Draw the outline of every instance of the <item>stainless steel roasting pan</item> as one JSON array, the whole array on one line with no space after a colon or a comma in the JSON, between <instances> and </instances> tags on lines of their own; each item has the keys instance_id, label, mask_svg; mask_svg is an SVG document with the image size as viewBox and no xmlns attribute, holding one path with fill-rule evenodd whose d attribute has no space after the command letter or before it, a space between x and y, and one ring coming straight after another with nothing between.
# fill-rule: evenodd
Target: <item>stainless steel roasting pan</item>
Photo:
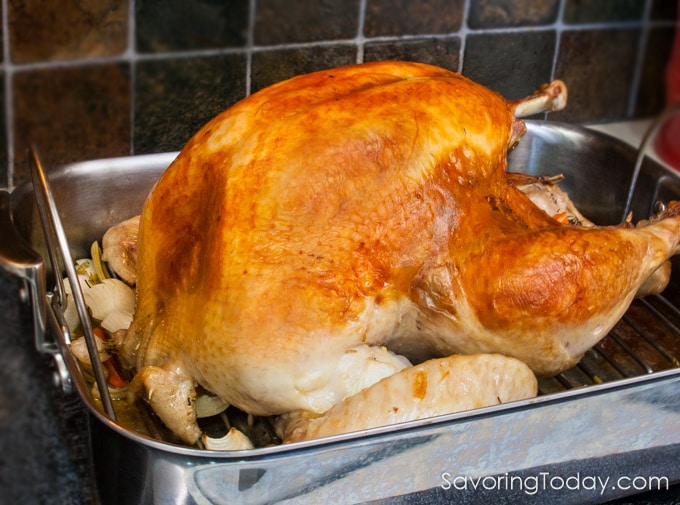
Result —
<instances>
[{"instance_id":1,"label":"stainless steel roasting pan","mask_svg":"<svg viewBox=\"0 0 680 505\"><path fill-rule=\"evenodd\" d=\"M587 354L579 365L557 377L540 381L540 395L535 399L318 440L235 452L212 452L164 441L123 428L99 409L68 346L69 336L53 292L55 282L32 184L27 184L0 195L1 266L24 278L33 301L37 349L53 354L63 390L76 392L89 409L91 422L91 448L99 498L104 504L167 503L187 504L334 503L526 503L597 503L680 481L680 265L675 265L671 283L663 294L635 302L610 335ZM621 141L581 127L549 122L527 121L528 133L510 157L510 170L538 174L565 174L563 185L585 215L599 224L620 223L629 192L637 151ZM150 187L178 153L166 153L76 163L49 170L49 182L73 259L87 256L92 240L99 240L108 226L139 213ZM680 176L647 158L635 185L630 207L636 220L648 217L657 203L680 198Z\"/></svg>"}]
</instances>

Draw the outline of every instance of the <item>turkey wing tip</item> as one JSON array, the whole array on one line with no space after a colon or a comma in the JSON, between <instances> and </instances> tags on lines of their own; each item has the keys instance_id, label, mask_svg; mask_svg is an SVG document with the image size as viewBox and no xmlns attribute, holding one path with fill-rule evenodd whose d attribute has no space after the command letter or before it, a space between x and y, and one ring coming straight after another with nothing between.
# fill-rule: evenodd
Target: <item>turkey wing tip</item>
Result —
<instances>
[{"instance_id":1,"label":"turkey wing tip","mask_svg":"<svg viewBox=\"0 0 680 505\"><path fill-rule=\"evenodd\" d=\"M543 112L552 112L564 109L567 103L568 93L566 84L562 81L557 79L540 87L533 93L527 97L510 102L512 108L516 117L524 117Z\"/></svg>"}]
</instances>

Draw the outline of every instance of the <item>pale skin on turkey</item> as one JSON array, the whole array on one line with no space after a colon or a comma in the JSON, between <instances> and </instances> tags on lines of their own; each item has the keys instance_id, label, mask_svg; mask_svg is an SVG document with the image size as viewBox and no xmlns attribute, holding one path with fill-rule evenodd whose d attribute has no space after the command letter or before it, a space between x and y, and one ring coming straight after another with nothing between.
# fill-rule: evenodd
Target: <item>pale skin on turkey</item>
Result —
<instances>
[{"instance_id":1,"label":"pale skin on turkey","mask_svg":"<svg viewBox=\"0 0 680 505\"><path fill-rule=\"evenodd\" d=\"M147 399L166 425L190 445L200 438L193 402L196 384L253 415L280 415L277 429L285 442L312 438L532 397L537 391L535 374L554 374L574 365L620 318L644 281L679 250L680 205L673 203L644 226L580 227L560 222L508 182L506 155L526 130L519 116L560 109L566 102L566 86L557 80L526 99L511 102L455 73L427 65L399 62L383 62L350 66L297 77L257 92L213 119L192 138L152 190L141 213L137 263L137 304L133 324L117 338L122 361L136 373L130 391Z\"/></svg>"}]
</instances>

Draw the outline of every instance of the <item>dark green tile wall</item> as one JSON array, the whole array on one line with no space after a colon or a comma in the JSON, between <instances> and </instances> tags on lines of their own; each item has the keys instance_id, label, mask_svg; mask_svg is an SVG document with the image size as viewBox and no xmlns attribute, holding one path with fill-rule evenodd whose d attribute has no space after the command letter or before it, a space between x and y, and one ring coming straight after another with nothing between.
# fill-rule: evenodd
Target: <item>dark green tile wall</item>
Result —
<instances>
[{"instance_id":1,"label":"dark green tile wall","mask_svg":"<svg viewBox=\"0 0 680 505\"><path fill-rule=\"evenodd\" d=\"M139 154L179 150L192 134L210 119L229 106L245 96L246 57L242 54L228 53L188 58L165 58L138 62L136 66L136 80L134 88L134 121L133 132L135 152Z\"/></svg>"},{"instance_id":2,"label":"dark green tile wall","mask_svg":"<svg viewBox=\"0 0 680 505\"><path fill-rule=\"evenodd\" d=\"M664 75L665 69L670 57L675 31L674 27L663 27L650 30L648 35L643 59L644 65L641 70L640 85L635 103L635 115L640 117L651 116L663 108L665 101L665 88L663 80L658 77Z\"/></svg>"},{"instance_id":3,"label":"dark green tile wall","mask_svg":"<svg viewBox=\"0 0 680 505\"><path fill-rule=\"evenodd\" d=\"M482 83L502 94L508 99L517 99L529 94L537 87L536 83L543 83L551 80L552 60L544 55L554 55L556 44L556 30L536 30L531 31L471 34L467 38L463 74L478 82Z\"/></svg>"},{"instance_id":4,"label":"dark green tile wall","mask_svg":"<svg viewBox=\"0 0 680 505\"><path fill-rule=\"evenodd\" d=\"M5 157L0 159L7 159L7 133L6 122L0 120L0 157ZM8 170L2 169L0 172L0 187L9 187L9 175ZM4 75L0 72L0 91L2 97L5 93L4 85L5 82ZM5 100L0 100L0 117L6 117L5 106Z\"/></svg>"},{"instance_id":5,"label":"dark green tile wall","mask_svg":"<svg viewBox=\"0 0 680 505\"><path fill-rule=\"evenodd\" d=\"M268 46L280 44L331 41L354 38L357 34L360 0L327 0L323 1L313 0L257 0L255 9L254 38L254 44Z\"/></svg>"},{"instance_id":6,"label":"dark green tile wall","mask_svg":"<svg viewBox=\"0 0 680 505\"><path fill-rule=\"evenodd\" d=\"M489 28L541 26L554 23L557 19L559 7L559 0L545 0L541 1L529 0L477 0L471 2L468 23L469 27L475 29Z\"/></svg>"},{"instance_id":7,"label":"dark green tile wall","mask_svg":"<svg viewBox=\"0 0 680 505\"><path fill-rule=\"evenodd\" d=\"M462 27L464 0L425 0L418 2L406 0L367 0L363 34L367 37L402 36L436 34L444 34L458 31Z\"/></svg>"},{"instance_id":8,"label":"dark green tile wall","mask_svg":"<svg viewBox=\"0 0 680 505\"><path fill-rule=\"evenodd\" d=\"M247 42L248 24L248 0L213 1L209 0L141 0L135 2L136 50L141 53L161 53L171 51L178 51L245 47Z\"/></svg>"},{"instance_id":9,"label":"dark green tile wall","mask_svg":"<svg viewBox=\"0 0 680 505\"><path fill-rule=\"evenodd\" d=\"M616 119L626 116L632 89L637 51L640 46L641 31L637 28L626 28L622 29L600 29L562 32L560 40L560 55L554 72L572 88L569 97L569 108L551 115L553 119L571 122L583 122L601 119Z\"/></svg>"},{"instance_id":10,"label":"dark green tile wall","mask_svg":"<svg viewBox=\"0 0 680 505\"><path fill-rule=\"evenodd\" d=\"M638 0L567 0L563 18L565 23L569 24L626 21L632 21L641 20L645 4Z\"/></svg>"},{"instance_id":11,"label":"dark green tile wall","mask_svg":"<svg viewBox=\"0 0 680 505\"><path fill-rule=\"evenodd\" d=\"M367 42L364 47L364 61L398 60L417 61L435 65L458 72L460 65L461 38L457 36L448 36L446 37L436 37L412 39L408 40Z\"/></svg>"},{"instance_id":12,"label":"dark green tile wall","mask_svg":"<svg viewBox=\"0 0 680 505\"><path fill-rule=\"evenodd\" d=\"M581 124L653 116L664 107L664 70L673 43L677 16L676 0L333 0L116 0L82 1L1 0L6 21L0 23L0 163L0 187L11 187L26 179L25 151L30 141L38 144L48 167L85 159L178 150L204 122L246 95L275 82L297 74L354 62L396 59L423 61L458 71L512 99L525 95L550 78L562 78L570 88L569 108L547 118Z\"/></svg>"},{"instance_id":13,"label":"dark green tile wall","mask_svg":"<svg viewBox=\"0 0 680 505\"><path fill-rule=\"evenodd\" d=\"M274 83L303 73L307 73L315 70L354 63L356 59L356 47L349 44L335 45L315 47L301 47L274 49L256 52L252 57L252 78L251 91L255 91Z\"/></svg>"}]
</instances>

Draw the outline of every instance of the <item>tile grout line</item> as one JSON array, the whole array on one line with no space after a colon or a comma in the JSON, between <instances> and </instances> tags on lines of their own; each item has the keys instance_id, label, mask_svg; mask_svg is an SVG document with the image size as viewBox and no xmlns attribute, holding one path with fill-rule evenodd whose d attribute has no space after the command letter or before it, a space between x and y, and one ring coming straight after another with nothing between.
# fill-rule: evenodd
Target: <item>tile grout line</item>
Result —
<instances>
[{"instance_id":1,"label":"tile grout line","mask_svg":"<svg viewBox=\"0 0 680 505\"><path fill-rule=\"evenodd\" d=\"M367 0L360 0L359 5L359 11L356 41L356 63L364 63L365 37L364 33L365 27L366 12Z\"/></svg>"},{"instance_id":2,"label":"tile grout line","mask_svg":"<svg viewBox=\"0 0 680 505\"><path fill-rule=\"evenodd\" d=\"M136 89L137 72L136 57L136 29L135 0L129 0L128 5L128 47L126 52L128 56L127 61L129 65L130 77L130 156L135 153L135 116L137 96Z\"/></svg>"},{"instance_id":3,"label":"tile grout line","mask_svg":"<svg viewBox=\"0 0 680 505\"><path fill-rule=\"evenodd\" d=\"M565 26L563 22L566 5L567 0L559 0L556 19L552 26L555 33L555 46L553 52L553 57L551 65L550 77L549 80L552 81L556 79L561 79L561 76L556 76L557 65L559 58L562 34L565 30ZM542 118L545 120L549 119L550 113L548 112L542 113Z\"/></svg>"},{"instance_id":4,"label":"tile grout line","mask_svg":"<svg viewBox=\"0 0 680 505\"><path fill-rule=\"evenodd\" d=\"M642 26L640 32L640 37L637 48L637 57L634 65L630 93L628 99L628 103L626 112L628 117L634 117L635 108L640 87L641 77L643 70L648 37L650 33L649 24L649 20L651 16L651 0L646 0Z\"/></svg>"},{"instance_id":5,"label":"tile grout line","mask_svg":"<svg viewBox=\"0 0 680 505\"><path fill-rule=\"evenodd\" d=\"M257 6L257 0L249 0L249 11L248 26L246 39L246 65L245 88L245 96L247 97L251 94L252 84L253 55L255 19Z\"/></svg>"},{"instance_id":6,"label":"tile grout line","mask_svg":"<svg viewBox=\"0 0 680 505\"><path fill-rule=\"evenodd\" d=\"M463 11L460 28L457 33L459 33L460 43L458 67L457 72L463 74L466 47L467 43L467 36L470 31L468 23L472 0L464 0Z\"/></svg>"},{"instance_id":7,"label":"tile grout line","mask_svg":"<svg viewBox=\"0 0 680 505\"><path fill-rule=\"evenodd\" d=\"M560 50L561 42L561 36L564 30L564 26L563 19L566 6L566 0L559 0L557 18L554 25L556 37L550 76L551 80L558 78L555 73L556 73Z\"/></svg>"}]
</instances>

